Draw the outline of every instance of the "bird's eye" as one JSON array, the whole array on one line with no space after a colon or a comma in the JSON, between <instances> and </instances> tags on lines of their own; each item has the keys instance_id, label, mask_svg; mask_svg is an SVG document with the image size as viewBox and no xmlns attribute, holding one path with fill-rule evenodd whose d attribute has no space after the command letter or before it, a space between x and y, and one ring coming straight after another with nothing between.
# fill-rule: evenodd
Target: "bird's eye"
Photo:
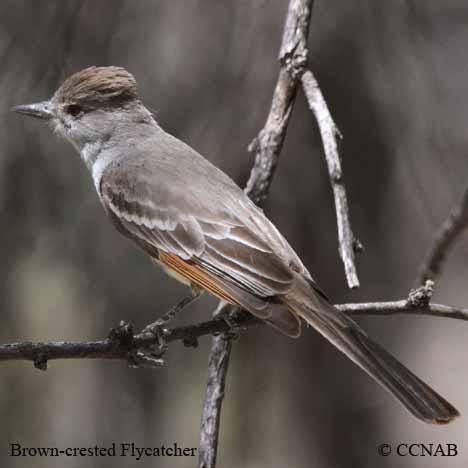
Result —
<instances>
[{"instance_id":1,"label":"bird's eye","mask_svg":"<svg viewBox=\"0 0 468 468\"><path fill-rule=\"evenodd\" d=\"M82 107L76 104L71 104L67 106L66 105L65 112L67 113L73 117L76 117L80 115L83 112Z\"/></svg>"}]
</instances>

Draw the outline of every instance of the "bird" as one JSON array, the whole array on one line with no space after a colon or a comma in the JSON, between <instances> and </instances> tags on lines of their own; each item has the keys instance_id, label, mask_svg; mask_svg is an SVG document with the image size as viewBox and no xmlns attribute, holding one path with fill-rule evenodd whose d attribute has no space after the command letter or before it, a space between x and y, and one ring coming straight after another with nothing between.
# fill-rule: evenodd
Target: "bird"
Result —
<instances>
[{"instance_id":1,"label":"bird","mask_svg":"<svg viewBox=\"0 0 468 468\"><path fill-rule=\"evenodd\" d=\"M136 79L126 69L116 66L93 66L74 73L63 82L50 99L38 103L14 106L11 110L47 121L55 133L67 140L78 152L91 174L96 191L106 213L119 232L134 242L171 276L196 291L205 291L230 304L238 306L266 322L288 337L297 338L301 333L302 322L309 324L402 403L410 413L423 422L437 424L447 424L459 415L458 410L367 335L359 325L331 304L292 247L269 219L230 177L185 143L163 130L152 112L140 101Z\"/></svg>"}]
</instances>

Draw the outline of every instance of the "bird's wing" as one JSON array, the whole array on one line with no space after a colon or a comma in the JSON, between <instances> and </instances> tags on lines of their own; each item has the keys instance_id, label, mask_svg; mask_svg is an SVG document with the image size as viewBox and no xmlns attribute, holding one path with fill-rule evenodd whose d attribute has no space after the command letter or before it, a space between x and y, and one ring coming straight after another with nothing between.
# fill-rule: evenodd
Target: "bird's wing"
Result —
<instances>
[{"instance_id":1,"label":"bird's wing","mask_svg":"<svg viewBox=\"0 0 468 468\"><path fill-rule=\"evenodd\" d=\"M112 164L104 171L100 184L100 197L109 214L124 234L136 241L151 255L164 254L163 260L173 269L183 269L178 272L186 276L197 274L207 275L234 290L233 294L243 291L265 302L289 290L293 277L290 264L274 250L278 243L271 236L280 236L276 229L269 233L271 223L267 219L233 183L223 191L219 199L213 199L214 192L207 187L205 197L196 195L196 183L191 187L155 173L151 163L144 168L128 167L124 170L117 164ZM194 283L201 282L200 278L195 278ZM192 271L187 270L189 264Z\"/></svg>"}]
</instances>

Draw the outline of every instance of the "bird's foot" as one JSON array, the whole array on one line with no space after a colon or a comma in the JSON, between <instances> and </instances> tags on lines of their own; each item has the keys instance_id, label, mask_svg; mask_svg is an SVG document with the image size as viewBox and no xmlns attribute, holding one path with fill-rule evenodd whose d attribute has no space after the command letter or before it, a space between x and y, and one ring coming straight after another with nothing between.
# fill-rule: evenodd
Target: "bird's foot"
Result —
<instances>
[{"instance_id":1,"label":"bird's foot","mask_svg":"<svg viewBox=\"0 0 468 468\"><path fill-rule=\"evenodd\" d=\"M164 330L160 329L155 329L151 331L157 338L157 344L155 348L133 349L135 335L133 326L130 322L121 321L118 327L111 329L108 338L118 346L128 350L128 365L131 367L160 367L165 363L161 358L167 348L164 338Z\"/></svg>"},{"instance_id":2,"label":"bird's foot","mask_svg":"<svg viewBox=\"0 0 468 468\"><path fill-rule=\"evenodd\" d=\"M160 367L164 365L164 361L162 358L168 348L166 340L167 329L155 322L148 325L142 330L141 334L152 334L156 339L156 343L146 348L137 350L129 359L129 365L132 367L138 367L142 366L151 367Z\"/></svg>"},{"instance_id":3,"label":"bird's foot","mask_svg":"<svg viewBox=\"0 0 468 468\"><path fill-rule=\"evenodd\" d=\"M224 321L227 325L229 329L224 333L228 334L231 339L237 339L239 335L240 331L240 327L238 325L236 321L236 316L239 310L239 308L226 303L221 305L215 314L215 317L220 319Z\"/></svg>"}]
</instances>

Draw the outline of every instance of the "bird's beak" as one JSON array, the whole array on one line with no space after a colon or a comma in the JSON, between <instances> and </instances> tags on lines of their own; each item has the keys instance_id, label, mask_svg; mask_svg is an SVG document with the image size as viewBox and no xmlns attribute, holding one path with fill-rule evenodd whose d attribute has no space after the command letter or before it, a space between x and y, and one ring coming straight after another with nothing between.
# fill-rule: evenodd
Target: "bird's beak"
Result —
<instances>
[{"instance_id":1,"label":"bird's beak","mask_svg":"<svg viewBox=\"0 0 468 468\"><path fill-rule=\"evenodd\" d=\"M45 120L49 120L53 117L53 113L51 111L51 106L48 100L43 102L31 104L19 105L12 107L11 111L27 115Z\"/></svg>"}]
</instances>

